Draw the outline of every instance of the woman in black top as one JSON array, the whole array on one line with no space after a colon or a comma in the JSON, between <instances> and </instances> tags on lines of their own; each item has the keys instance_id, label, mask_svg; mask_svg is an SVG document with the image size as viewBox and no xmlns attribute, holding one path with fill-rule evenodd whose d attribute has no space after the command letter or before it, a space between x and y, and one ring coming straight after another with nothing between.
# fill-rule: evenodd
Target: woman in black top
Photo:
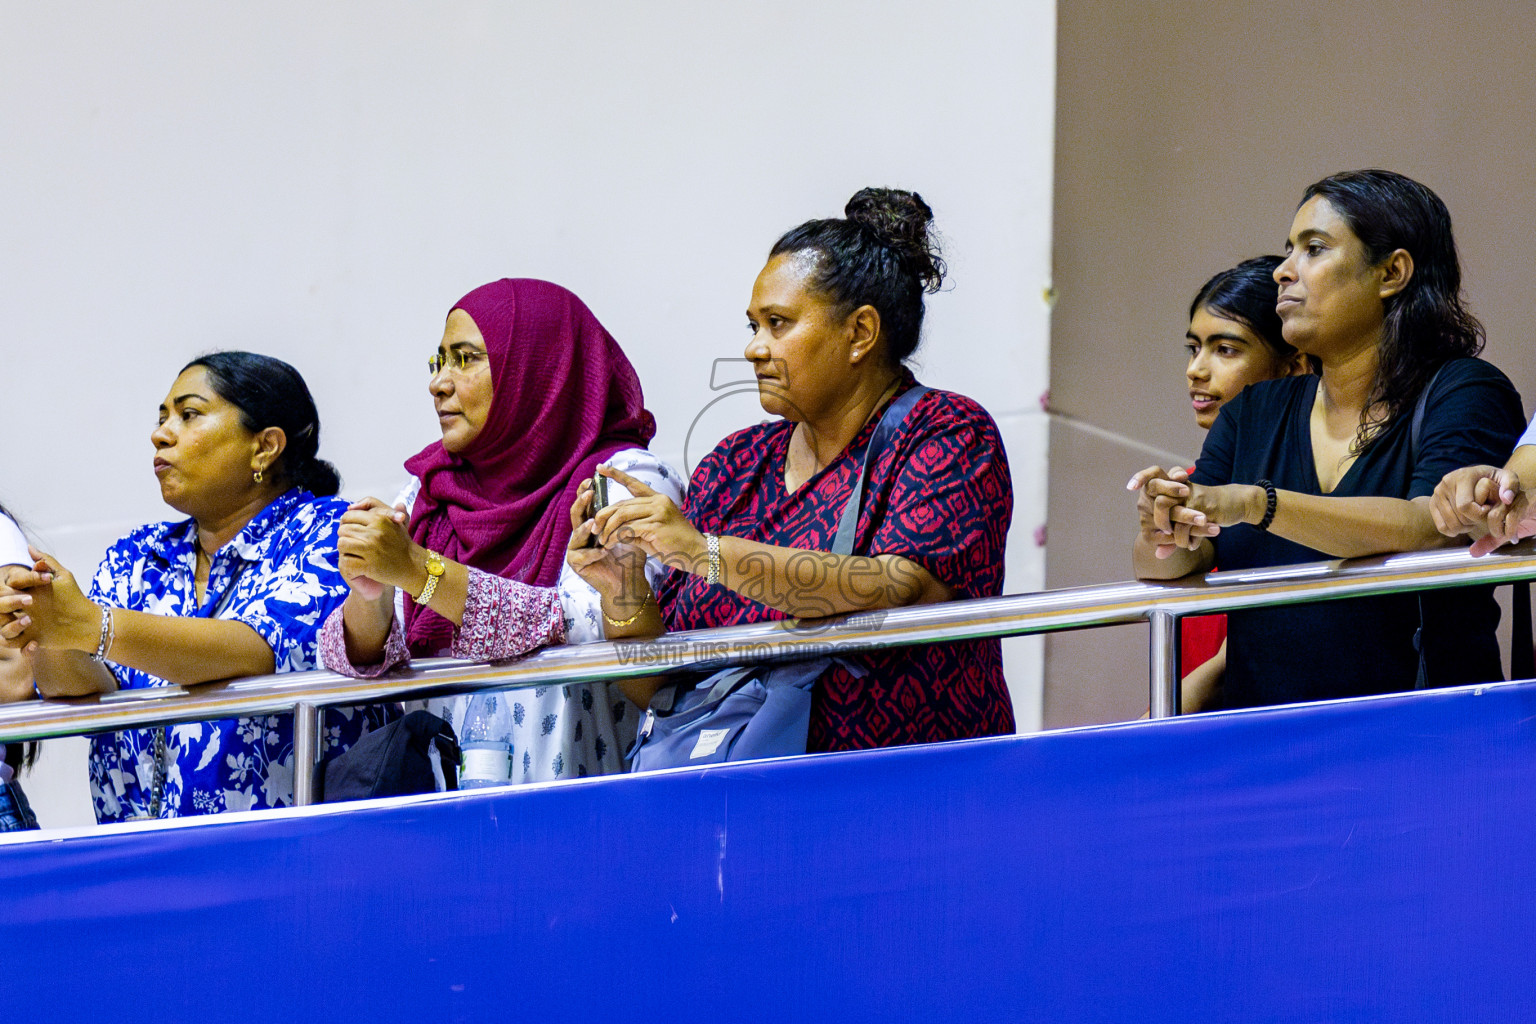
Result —
<instances>
[{"instance_id":1,"label":"woman in black top","mask_svg":"<svg viewBox=\"0 0 1536 1024\"><path fill-rule=\"evenodd\" d=\"M1484 344L1482 326L1464 307L1449 213L1433 191L1399 174L1372 170L1334 175L1308 187L1292 223L1285 260L1275 272L1285 341L1321 361L1321 375L1255 383L1222 409L1191 475L1154 466L1134 476L1141 527L1133 549L1138 577L1165 580L1204 571L1216 561L1229 570L1424 549L1452 543L1435 530L1428 499L1445 473L1462 465L1503 462L1524 425L1519 396L1502 372L1475 357ZM1487 586L1237 612L1229 617L1226 705L1253 706L1412 689L1421 666L1413 637L1422 622L1429 686L1502 679L1495 629L1499 613Z\"/></svg>"}]
</instances>

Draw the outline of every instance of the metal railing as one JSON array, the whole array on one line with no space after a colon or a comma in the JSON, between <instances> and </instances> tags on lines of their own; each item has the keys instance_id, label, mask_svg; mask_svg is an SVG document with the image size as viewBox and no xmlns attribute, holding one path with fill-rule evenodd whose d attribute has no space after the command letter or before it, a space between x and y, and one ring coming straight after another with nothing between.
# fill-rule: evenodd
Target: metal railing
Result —
<instances>
[{"instance_id":1,"label":"metal railing","mask_svg":"<svg viewBox=\"0 0 1536 1024\"><path fill-rule=\"evenodd\" d=\"M674 671L710 669L747 662L774 661L919 644L1012 636L1148 621L1151 717L1175 716L1179 709L1178 622L1186 616L1412 591L1536 579L1536 544L1530 541L1479 559L1458 549L1220 573L1172 582L1125 582L871 612L814 622L771 622L714 630L670 634L649 641L624 641L549 648L514 662L488 664L450 659L426 659L379 679L354 679L323 671L245 678L186 687L159 687L84 698L0 705L0 743L214 719L290 712L294 714L295 803L311 803L322 709L491 690L520 689L648 676Z\"/></svg>"}]
</instances>

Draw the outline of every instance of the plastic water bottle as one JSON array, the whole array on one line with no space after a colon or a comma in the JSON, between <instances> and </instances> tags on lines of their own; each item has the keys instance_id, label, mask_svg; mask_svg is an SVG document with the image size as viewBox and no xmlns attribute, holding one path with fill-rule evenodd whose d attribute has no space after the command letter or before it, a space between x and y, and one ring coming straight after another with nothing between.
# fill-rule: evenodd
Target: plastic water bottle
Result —
<instances>
[{"instance_id":1,"label":"plastic water bottle","mask_svg":"<svg viewBox=\"0 0 1536 1024\"><path fill-rule=\"evenodd\" d=\"M474 789L508 784L511 780L512 764L511 727L501 701L496 694L478 694L471 697L465 716L460 745L463 759L459 779L459 789Z\"/></svg>"}]
</instances>

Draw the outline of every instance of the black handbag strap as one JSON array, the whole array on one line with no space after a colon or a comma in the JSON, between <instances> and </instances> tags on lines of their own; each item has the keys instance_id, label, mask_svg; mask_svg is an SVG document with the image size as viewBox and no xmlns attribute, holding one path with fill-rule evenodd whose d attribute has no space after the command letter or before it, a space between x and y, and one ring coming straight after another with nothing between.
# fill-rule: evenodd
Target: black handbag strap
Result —
<instances>
[{"instance_id":1,"label":"black handbag strap","mask_svg":"<svg viewBox=\"0 0 1536 1024\"><path fill-rule=\"evenodd\" d=\"M889 445L894 435L916 402L929 391L928 387L919 384L891 401L882 415L871 437L860 472L856 478L843 512L831 551L835 554L852 555L857 531L857 524L861 509L865 480L876 459Z\"/></svg>"},{"instance_id":2,"label":"black handbag strap","mask_svg":"<svg viewBox=\"0 0 1536 1024\"><path fill-rule=\"evenodd\" d=\"M1416 468L1419 456L1421 430L1430 392L1445 364L1442 363L1435 371L1418 396L1410 422L1410 455L1412 467ZM1424 689L1430 685L1425 632L1427 620L1422 592L1416 596L1421 621L1412 639L1418 655L1417 676L1415 682L1415 689Z\"/></svg>"},{"instance_id":3,"label":"black handbag strap","mask_svg":"<svg viewBox=\"0 0 1536 1024\"><path fill-rule=\"evenodd\" d=\"M1412 461L1416 465L1418 460L1419 452L1419 446L1422 424L1426 411L1429 394L1443 369L1445 364L1441 363L1424 387L1417 399L1410 423L1410 448Z\"/></svg>"},{"instance_id":4,"label":"black handbag strap","mask_svg":"<svg viewBox=\"0 0 1536 1024\"><path fill-rule=\"evenodd\" d=\"M930 389L919 383L889 403L872 433L862 464L843 510L831 552L840 555L852 555L861 509L865 480L878 457L890 444L895 434L912 408ZM739 665L716 674L708 696L710 702L722 700L741 686L763 666L755 665ZM805 673L803 665L788 666L798 671L789 673L797 678ZM819 674L821 668L814 668L815 674Z\"/></svg>"}]
</instances>

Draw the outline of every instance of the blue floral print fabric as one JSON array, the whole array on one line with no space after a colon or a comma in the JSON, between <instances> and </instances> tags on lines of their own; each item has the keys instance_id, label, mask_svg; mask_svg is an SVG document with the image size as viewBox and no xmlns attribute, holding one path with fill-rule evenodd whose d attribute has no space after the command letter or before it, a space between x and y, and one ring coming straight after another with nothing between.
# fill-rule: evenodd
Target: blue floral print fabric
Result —
<instances>
[{"instance_id":1,"label":"blue floral print fabric","mask_svg":"<svg viewBox=\"0 0 1536 1024\"><path fill-rule=\"evenodd\" d=\"M337 530L347 502L294 488L274 500L213 556L205 596L200 606L195 591L197 528L194 520L147 524L110 547L93 580L90 599L101 604L166 616L213 617L241 621L256 631L272 648L276 673L316 669L319 628L349 591L337 568ZM98 820L104 823L151 817L174 817L285 806L293 804L293 716L271 715L116 732L92 737L90 764L91 797ZM378 709L326 710L322 733L322 761L334 757L383 720ZM141 670L108 663L122 689L167 685L166 681Z\"/></svg>"}]
</instances>

